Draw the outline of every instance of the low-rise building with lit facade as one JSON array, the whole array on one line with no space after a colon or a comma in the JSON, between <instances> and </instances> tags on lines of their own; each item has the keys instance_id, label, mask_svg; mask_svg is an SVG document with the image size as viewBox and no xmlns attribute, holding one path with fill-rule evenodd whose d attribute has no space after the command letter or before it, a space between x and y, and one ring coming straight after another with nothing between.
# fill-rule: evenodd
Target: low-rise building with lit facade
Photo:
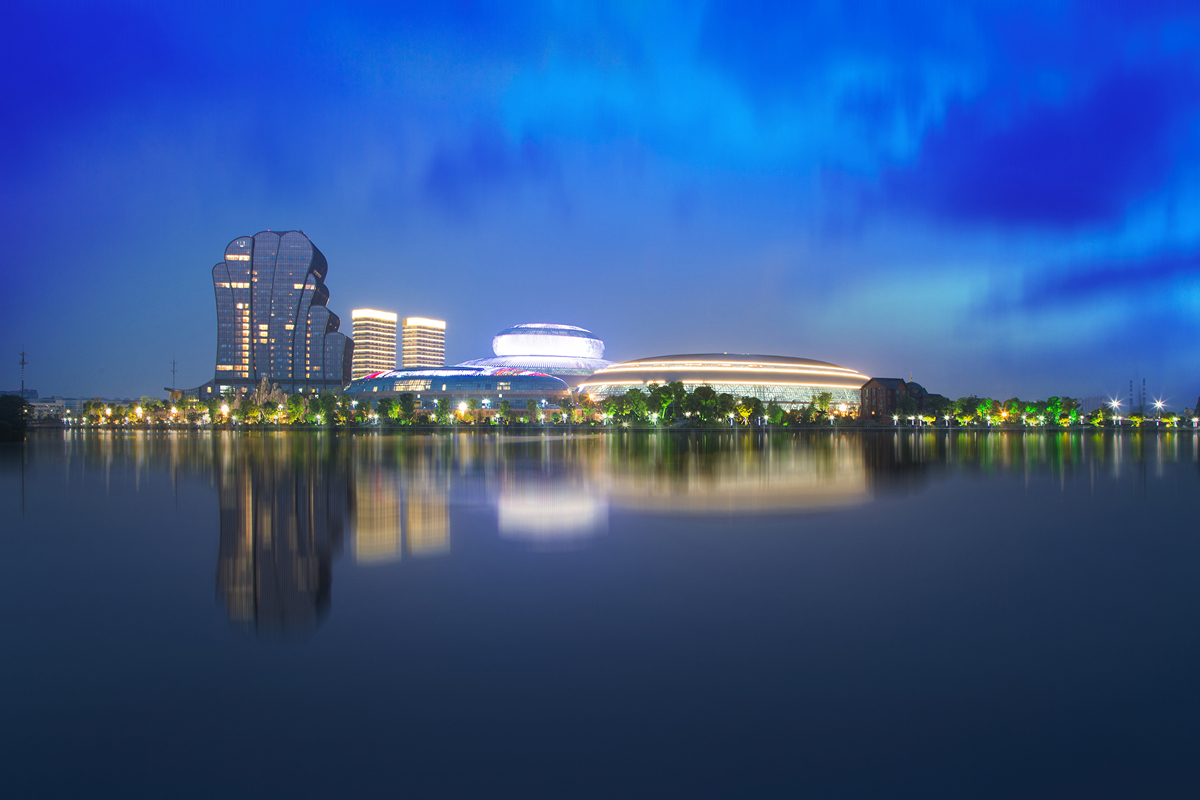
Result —
<instances>
[{"instance_id":1,"label":"low-rise building with lit facade","mask_svg":"<svg viewBox=\"0 0 1200 800\"><path fill-rule=\"evenodd\" d=\"M871 378L863 386L861 390L860 417L869 420L888 421L901 412L901 405L906 397L913 400L912 410L918 412L928 412L937 408L937 403L947 400L943 396L929 393L922 385L911 380L906 381L899 378Z\"/></svg>"},{"instance_id":2,"label":"low-rise building with lit facade","mask_svg":"<svg viewBox=\"0 0 1200 800\"><path fill-rule=\"evenodd\" d=\"M653 384L680 382L690 391L701 385L708 386L718 393L727 393L736 397L755 397L765 403L774 402L786 408L796 408L807 405L823 393L830 393L832 406L846 413L856 413L861 399L860 390L868 378L855 370L816 360L783 356L711 353L652 357L619 363L597 371L578 386L578 391L596 400L622 394L633 388L647 390Z\"/></svg>"},{"instance_id":3,"label":"low-rise building with lit facade","mask_svg":"<svg viewBox=\"0 0 1200 800\"><path fill-rule=\"evenodd\" d=\"M369 375L354 381L344 391L353 399L375 403L384 398L396 398L405 393L414 395L416 409L433 409L439 399L447 398L454 409L468 400L476 400L483 409L495 409L505 400L515 409L526 407L529 400L533 400L541 407L558 407L559 403L570 396L568 386L559 378L535 372L501 368L442 367L438 369L395 370Z\"/></svg>"}]
</instances>

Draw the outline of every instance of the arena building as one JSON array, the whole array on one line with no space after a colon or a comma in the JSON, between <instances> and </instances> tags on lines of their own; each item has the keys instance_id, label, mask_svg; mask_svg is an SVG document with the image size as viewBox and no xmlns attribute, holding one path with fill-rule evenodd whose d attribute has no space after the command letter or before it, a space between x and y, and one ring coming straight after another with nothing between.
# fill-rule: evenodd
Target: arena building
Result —
<instances>
[{"instance_id":1,"label":"arena building","mask_svg":"<svg viewBox=\"0 0 1200 800\"><path fill-rule=\"evenodd\" d=\"M765 403L773 401L781 406L794 408L806 405L821 393L828 392L832 397L831 405L845 413L857 413L861 397L860 389L870 379L854 370L816 360L779 356L717 353L653 357L620 363L599 370L578 386L578 391L596 400L622 394L633 388L647 389L649 385L682 382L689 391L701 385L709 386L717 393L727 393L736 397L756 397Z\"/></svg>"},{"instance_id":2,"label":"arena building","mask_svg":"<svg viewBox=\"0 0 1200 800\"><path fill-rule=\"evenodd\" d=\"M355 400L376 402L385 398L397 398L405 392L415 396L416 408L428 410L435 407L438 399L449 398L452 407L471 399L479 401L481 408L495 408L506 399L513 408L525 408L532 398L540 407L557 407L563 399L569 397L569 389L561 379L537 372L504 368L474 367L443 367L434 369L395 370L370 374L351 382L343 392Z\"/></svg>"},{"instance_id":3,"label":"arena building","mask_svg":"<svg viewBox=\"0 0 1200 800\"><path fill-rule=\"evenodd\" d=\"M459 367L505 368L537 372L575 381L591 375L597 370L610 366L611 362L603 359L604 343L590 331L575 326L544 323L527 323L513 326L502 331L493 338L494 357L485 358L462 362Z\"/></svg>"}]
</instances>

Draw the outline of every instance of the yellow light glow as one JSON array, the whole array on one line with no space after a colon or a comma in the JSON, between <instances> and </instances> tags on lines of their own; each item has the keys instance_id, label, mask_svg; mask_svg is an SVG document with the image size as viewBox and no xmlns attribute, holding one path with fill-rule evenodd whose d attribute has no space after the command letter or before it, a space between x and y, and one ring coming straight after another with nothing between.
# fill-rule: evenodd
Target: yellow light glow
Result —
<instances>
[{"instance_id":1,"label":"yellow light glow","mask_svg":"<svg viewBox=\"0 0 1200 800\"><path fill-rule=\"evenodd\" d=\"M596 371L593 376L625 372L670 371L728 372L745 372L791 374L809 374L860 379L865 382L870 379L853 370L842 368L813 367L799 366L792 367L749 363L728 366L724 365L713 365L696 362L657 362L632 365L616 365Z\"/></svg>"},{"instance_id":2,"label":"yellow light glow","mask_svg":"<svg viewBox=\"0 0 1200 800\"><path fill-rule=\"evenodd\" d=\"M441 329L445 330L446 326L445 321L416 317L405 318L403 324L407 327L425 327Z\"/></svg>"},{"instance_id":3,"label":"yellow light glow","mask_svg":"<svg viewBox=\"0 0 1200 800\"><path fill-rule=\"evenodd\" d=\"M373 309L354 309L352 312L352 319L359 319L363 318L376 319L393 323L397 322L399 316L395 313L375 310Z\"/></svg>"},{"instance_id":4,"label":"yellow light glow","mask_svg":"<svg viewBox=\"0 0 1200 800\"><path fill-rule=\"evenodd\" d=\"M250 259L249 254L229 254L226 256L226 260L239 261L249 261Z\"/></svg>"}]
</instances>

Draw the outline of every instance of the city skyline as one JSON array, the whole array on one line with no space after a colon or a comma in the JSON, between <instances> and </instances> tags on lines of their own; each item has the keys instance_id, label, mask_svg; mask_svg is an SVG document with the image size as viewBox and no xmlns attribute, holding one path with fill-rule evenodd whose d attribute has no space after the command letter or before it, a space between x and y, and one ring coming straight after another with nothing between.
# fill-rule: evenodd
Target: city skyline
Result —
<instances>
[{"instance_id":1,"label":"city skyline","mask_svg":"<svg viewBox=\"0 0 1200 800\"><path fill-rule=\"evenodd\" d=\"M177 359L181 389L211 379L215 316L207 287L213 252L240 231L304 229L334 263L336 308L417 308L453 327L446 364L480 357L496 330L531 320L583 326L604 340L613 362L681 352L745 352L830 360L871 376L909 378L947 396L1126 396L1130 379L1178 409L1193 404L1200 372L1200 195L1196 194L1200 18L1195 12L1090 6L792 8L716 4L639 10L602 7L443 8L439 6L243 10L238 25L265 31L254 48L238 48L236 27L216 11L18 5L12 14L3 101L20 112L0 135L2 228L10 247L0 331L14 353L0 364L0 389L19 385L18 350L30 352L26 383L44 396L160 396ZM55 29L50 41L20 34Z\"/></svg>"}]
</instances>

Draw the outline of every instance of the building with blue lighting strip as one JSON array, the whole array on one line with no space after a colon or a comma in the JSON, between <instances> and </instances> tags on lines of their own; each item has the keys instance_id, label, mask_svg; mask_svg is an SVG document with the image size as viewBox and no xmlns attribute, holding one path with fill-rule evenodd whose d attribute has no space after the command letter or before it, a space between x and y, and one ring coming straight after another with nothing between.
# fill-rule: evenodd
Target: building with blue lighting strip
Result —
<instances>
[{"instance_id":1,"label":"building with blue lighting strip","mask_svg":"<svg viewBox=\"0 0 1200 800\"><path fill-rule=\"evenodd\" d=\"M472 398L484 408L495 408L503 401L508 401L513 408L526 407L529 400L533 400L541 407L558 407L561 401L569 396L568 386L559 378L531 371L502 368L472 367L444 367L435 369L396 370L371 374L350 383L344 392L355 400L376 402L385 398L396 398L405 393L412 394L416 400L416 407L426 409L434 408L439 399L447 398L453 407Z\"/></svg>"}]
</instances>

